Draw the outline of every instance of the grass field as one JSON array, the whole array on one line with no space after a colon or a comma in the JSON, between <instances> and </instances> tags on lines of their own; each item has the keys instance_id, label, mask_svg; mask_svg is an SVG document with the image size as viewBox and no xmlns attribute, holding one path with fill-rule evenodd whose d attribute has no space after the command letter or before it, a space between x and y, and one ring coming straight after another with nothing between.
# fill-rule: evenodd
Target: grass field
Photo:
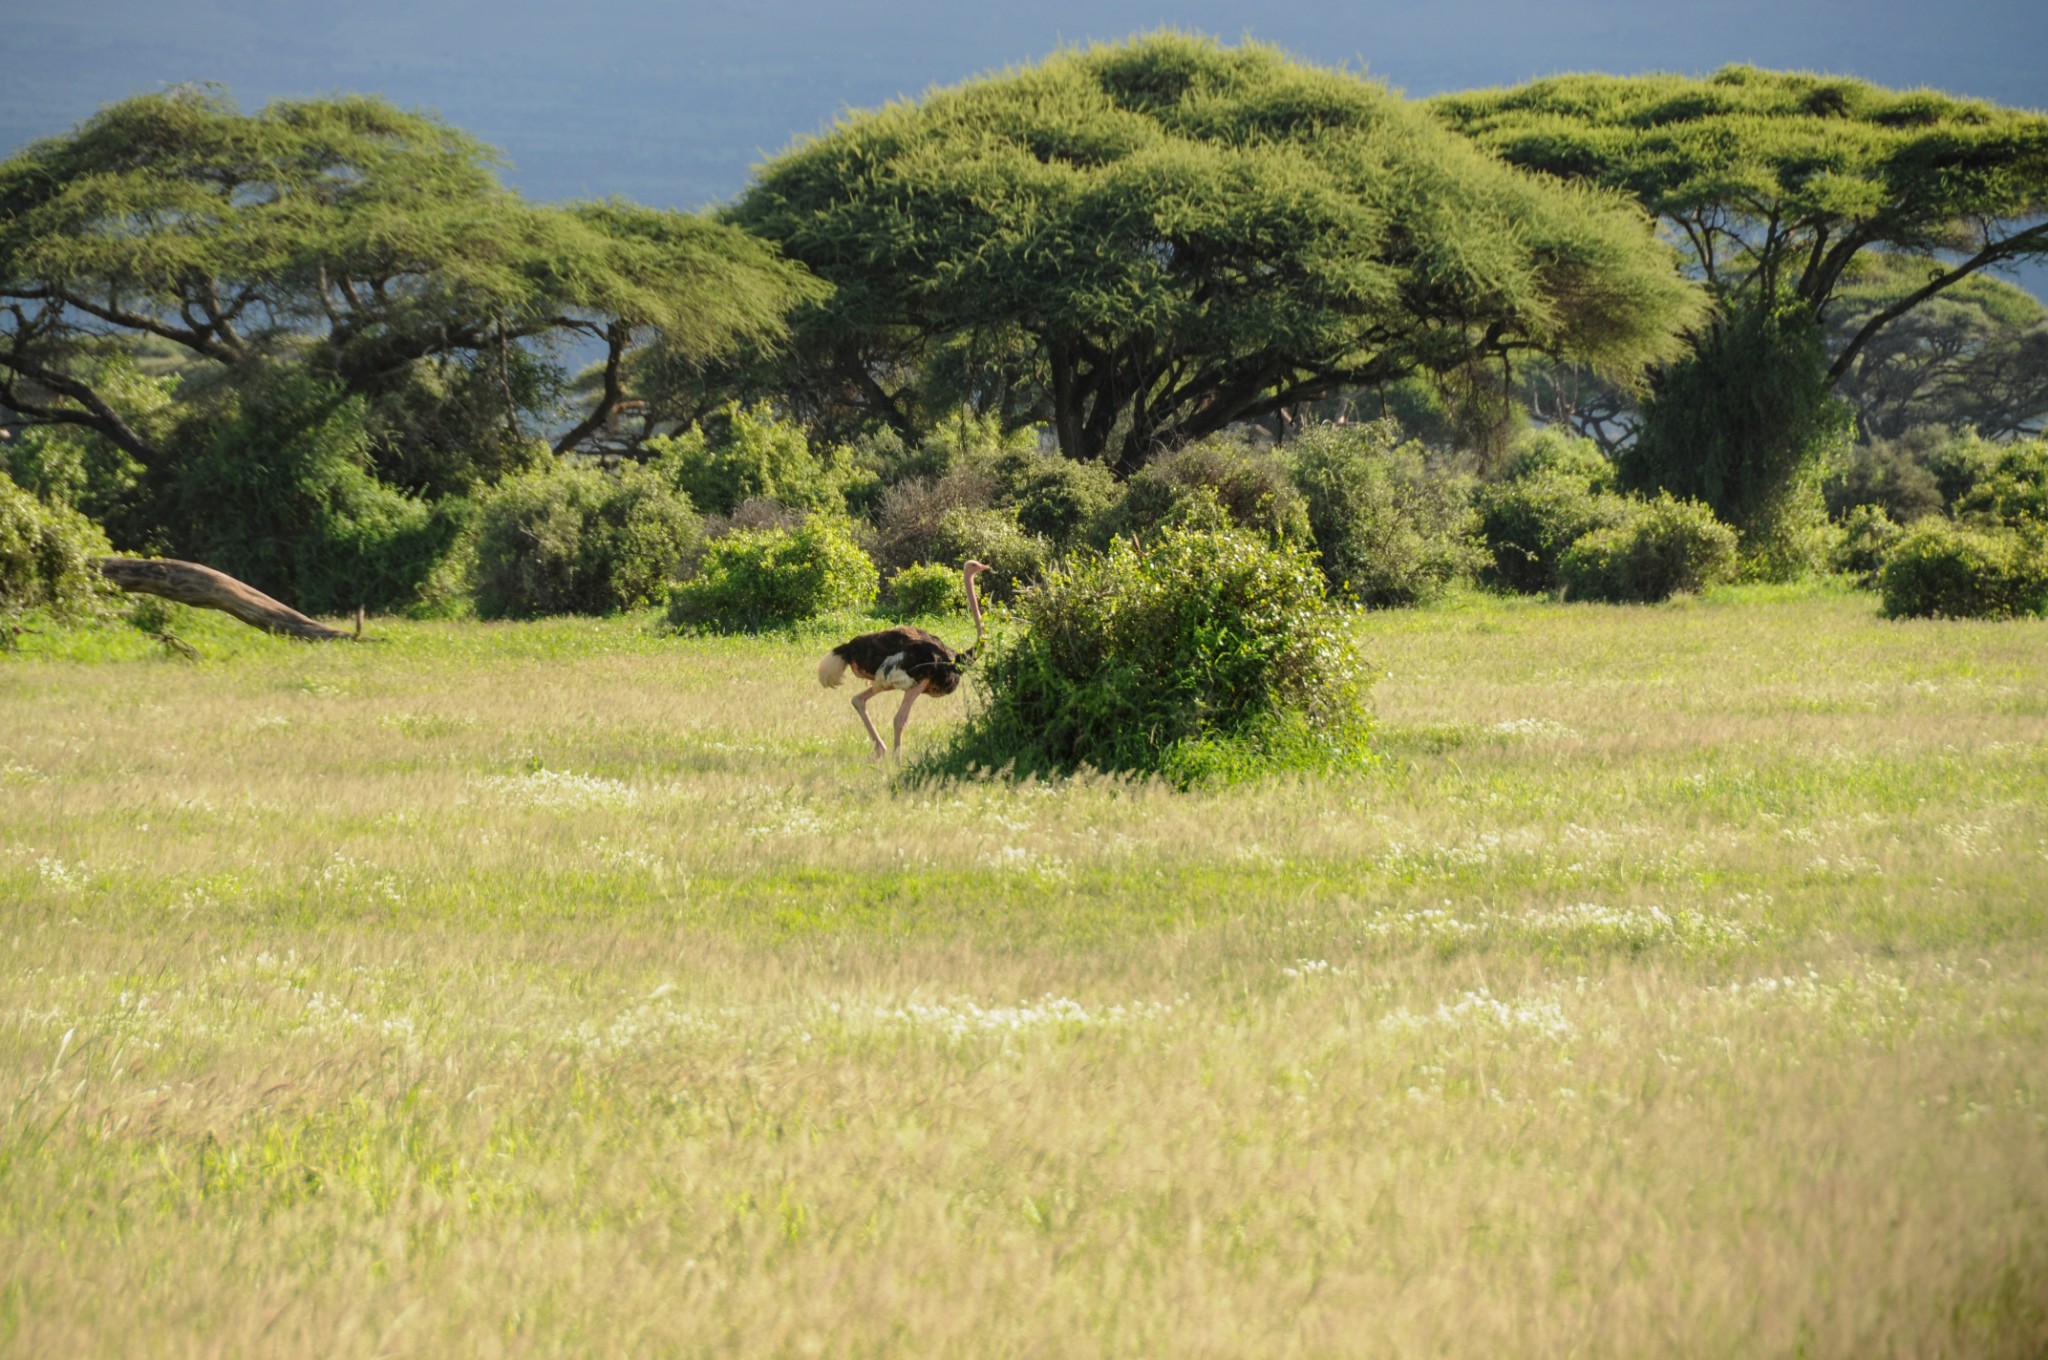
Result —
<instances>
[{"instance_id":1,"label":"grass field","mask_svg":"<svg viewBox=\"0 0 2048 1360\"><path fill-rule=\"evenodd\" d=\"M1880 622L1867 594L1739 590L1647 610L1484 600L1362 619L1385 761L1359 777L1180 794L1121 781L914 786L870 767L854 717L812 677L825 637L697 642L659 636L649 619L384 626L376 645L297 646L198 618L179 625L208 659L172 660L138 634L30 637L0 672L0 1353L21 1356L881 1355L1034 1356L2042 1356L2048 1333L2048 625ZM964 707L922 704L907 746L927 749Z\"/></svg>"}]
</instances>

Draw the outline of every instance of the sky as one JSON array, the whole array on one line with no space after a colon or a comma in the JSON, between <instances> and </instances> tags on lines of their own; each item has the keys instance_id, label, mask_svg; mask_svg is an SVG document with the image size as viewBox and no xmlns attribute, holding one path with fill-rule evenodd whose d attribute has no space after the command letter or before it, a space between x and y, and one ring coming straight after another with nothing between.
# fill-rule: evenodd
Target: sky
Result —
<instances>
[{"instance_id":1,"label":"sky","mask_svg":"<svg viewBox=\"0 0 2048 1360\"><path fill-rule=\"evenodd\" d=\"M111 100L181 82L218 81L247 109L273 98L360 91L437 113L506 153L508 183L540 201L619 195L658 207L699 208L737 195L754 165L846 112L1043 57L1059 47L1168 27L1271 42L1310 62L1361 70L1413 95L1504 84L1571 70L1706 72L1730 62L1854 75L1892 86L1929 86L2027 108L2048 109L2048 0L1694 0L1548 0L1540 5L1494 0L1354 0L1343 5L1305 0L1045 0L1023 7L920 0L757 0L748 6L678 0L216 0L0 0L0 153L66 130Z\"/></svg>"}]
</instances>

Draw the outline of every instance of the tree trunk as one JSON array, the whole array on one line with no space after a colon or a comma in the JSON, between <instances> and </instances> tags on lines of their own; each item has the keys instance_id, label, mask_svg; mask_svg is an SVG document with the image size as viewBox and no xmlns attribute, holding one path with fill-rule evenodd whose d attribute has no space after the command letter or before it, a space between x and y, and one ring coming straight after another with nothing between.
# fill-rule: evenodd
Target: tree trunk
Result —
<instances>
[{"instance_id":1,"label":"tree trunk","mask_svg":"<svg viewBox=\"0 0 2048 1360\"><path fill-rule=\"evenodd\" d=\"M98 562L102 574L124 591L154 595L197 607L219 610L261 630L307 640L347 640L353 635L317 622L228 575L198 564L174 560L109 557Z\"/></svg>"}]
</instances>

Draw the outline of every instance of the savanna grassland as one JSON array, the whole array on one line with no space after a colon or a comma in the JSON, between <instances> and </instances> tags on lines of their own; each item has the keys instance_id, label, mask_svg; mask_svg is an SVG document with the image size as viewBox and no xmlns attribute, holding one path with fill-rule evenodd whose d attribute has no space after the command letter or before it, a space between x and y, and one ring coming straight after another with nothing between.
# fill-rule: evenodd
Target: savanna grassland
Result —
<instances>
[{"instance_id":1,"label":"savanna grassland","mask_svg":"<svg viewBox=\"0 0 2048 1360\"><path fill-rule=\"evenodd\" d=\"M1361 618L1384 762L1358 777L1183 793L1125 782L916 784L872 768L845 699L812 678L826 636L716 641L663 637L648 618L507 625L390 623L374 645L299 646L195 617L178 626L207 656L181 662L136 633L30 636L0 670L0 1348L19 1356L875 1355L2040 1356L2048 1334L2048 626L1879 621L1871 597L1827 590L1723 593L1651 609L1485 600ZM921 704L907 746L928 750L964 710L959 700Z\"/></svg>"}]
</instances>

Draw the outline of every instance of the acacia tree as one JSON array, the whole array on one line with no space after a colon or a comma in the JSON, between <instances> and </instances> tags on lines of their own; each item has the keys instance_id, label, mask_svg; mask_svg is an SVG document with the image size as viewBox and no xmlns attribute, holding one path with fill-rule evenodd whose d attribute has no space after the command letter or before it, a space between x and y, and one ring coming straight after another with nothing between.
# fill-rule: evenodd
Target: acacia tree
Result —
<instances>
[{"instance_id":1,"label":"acacia tree","mask_svg":"<svg viewBox=\"0 0 2048 1360\"><path fill-rule=\"evenodd\" d=\"M1979 274L1903 313L1869 340L1838 381L1837 391L1855 410L1861 435L1870 439L1898 439L1917 425L1972 426L1985 438L2002 439L2036 435L2048 420L2048 308L2022 287ZM1828 336L1833 346L1844 347L1872 318L1924 284L1925 272L1913 263L1886 255L1867 255L1844 281L1828 314Z\"/></svg>"},{"instance_id":2,"label":"acacia tree","mask_svg":"<svg viewBox=\"0 0 2048 1360\"><path fill-rule=\"evenodd\" d=\"M1513 171L1448 133L1376 82L1291 61L1272 48L1163 35L1076 52L848 119L767 165L725 218L771 241L835 286L833 298L796 316L797 384L910 432L963 392L1010 420L1051 419L1065 454L1131 471L1154 451L1351 387L1530 350L1564 355L1626 380L1648 362L1675 354L1674 332L1697 313L1693 294L1639 212L1610 191L1565 186ZM927 383L956 365L938 401Z\"/></svg>"},{"instance_id":3,"label":"acacia tree","mask_svg":"<svg viewBox=\"0 0 2048 1360\"><path fill-rule=\"evenodd\" d=\"M168 460L161 435L137 422L101 380L100 357L145 337L235 377L284 366L320 375L344 398L377 399L417 379L424 362L454 360L465 366L516 439L553 413L534 408L546 385L523 380L547 360L548 340L580 332L606 344L608 377L594 413L560 441L566 448L601 423L622 394L615 379L627 348L648 336L698 359L779 335L787 307L823 290L756 240L707 220L610 202L565 208L527 204L497 182L494 153L446 123L362 96L275 103L246 116L217 91L185 88L115 103L67 135L35 143L0 166L0 403L36 421L90 429L148 469Z\"/></svg>"},{"instance_id":4,"label":"acacia tree","mask_svg":"<svg viewBox=\"0 0 2048 1360\"><path fill-rule=\"evenodd\" d=\"M1996 265L2048 253L2048 117L1926 91L1896 92L1851 79L1728 67L1707 78L1566 76L1514 88L1443 96L1429 102L1437 117L1515 165L1632 195L1655 215L1719 304L1682 359L1654 374L1641 431L1625 462L1640 480L1704 498L1749 533L1766 532L1803 490L1818 495L1815 466L1844 421L1830 394L1888 329L1920 307ZM1880 250L1918 278L1829 344L1824 333L1863 259Z\"/></svg>"}]
</instances>

